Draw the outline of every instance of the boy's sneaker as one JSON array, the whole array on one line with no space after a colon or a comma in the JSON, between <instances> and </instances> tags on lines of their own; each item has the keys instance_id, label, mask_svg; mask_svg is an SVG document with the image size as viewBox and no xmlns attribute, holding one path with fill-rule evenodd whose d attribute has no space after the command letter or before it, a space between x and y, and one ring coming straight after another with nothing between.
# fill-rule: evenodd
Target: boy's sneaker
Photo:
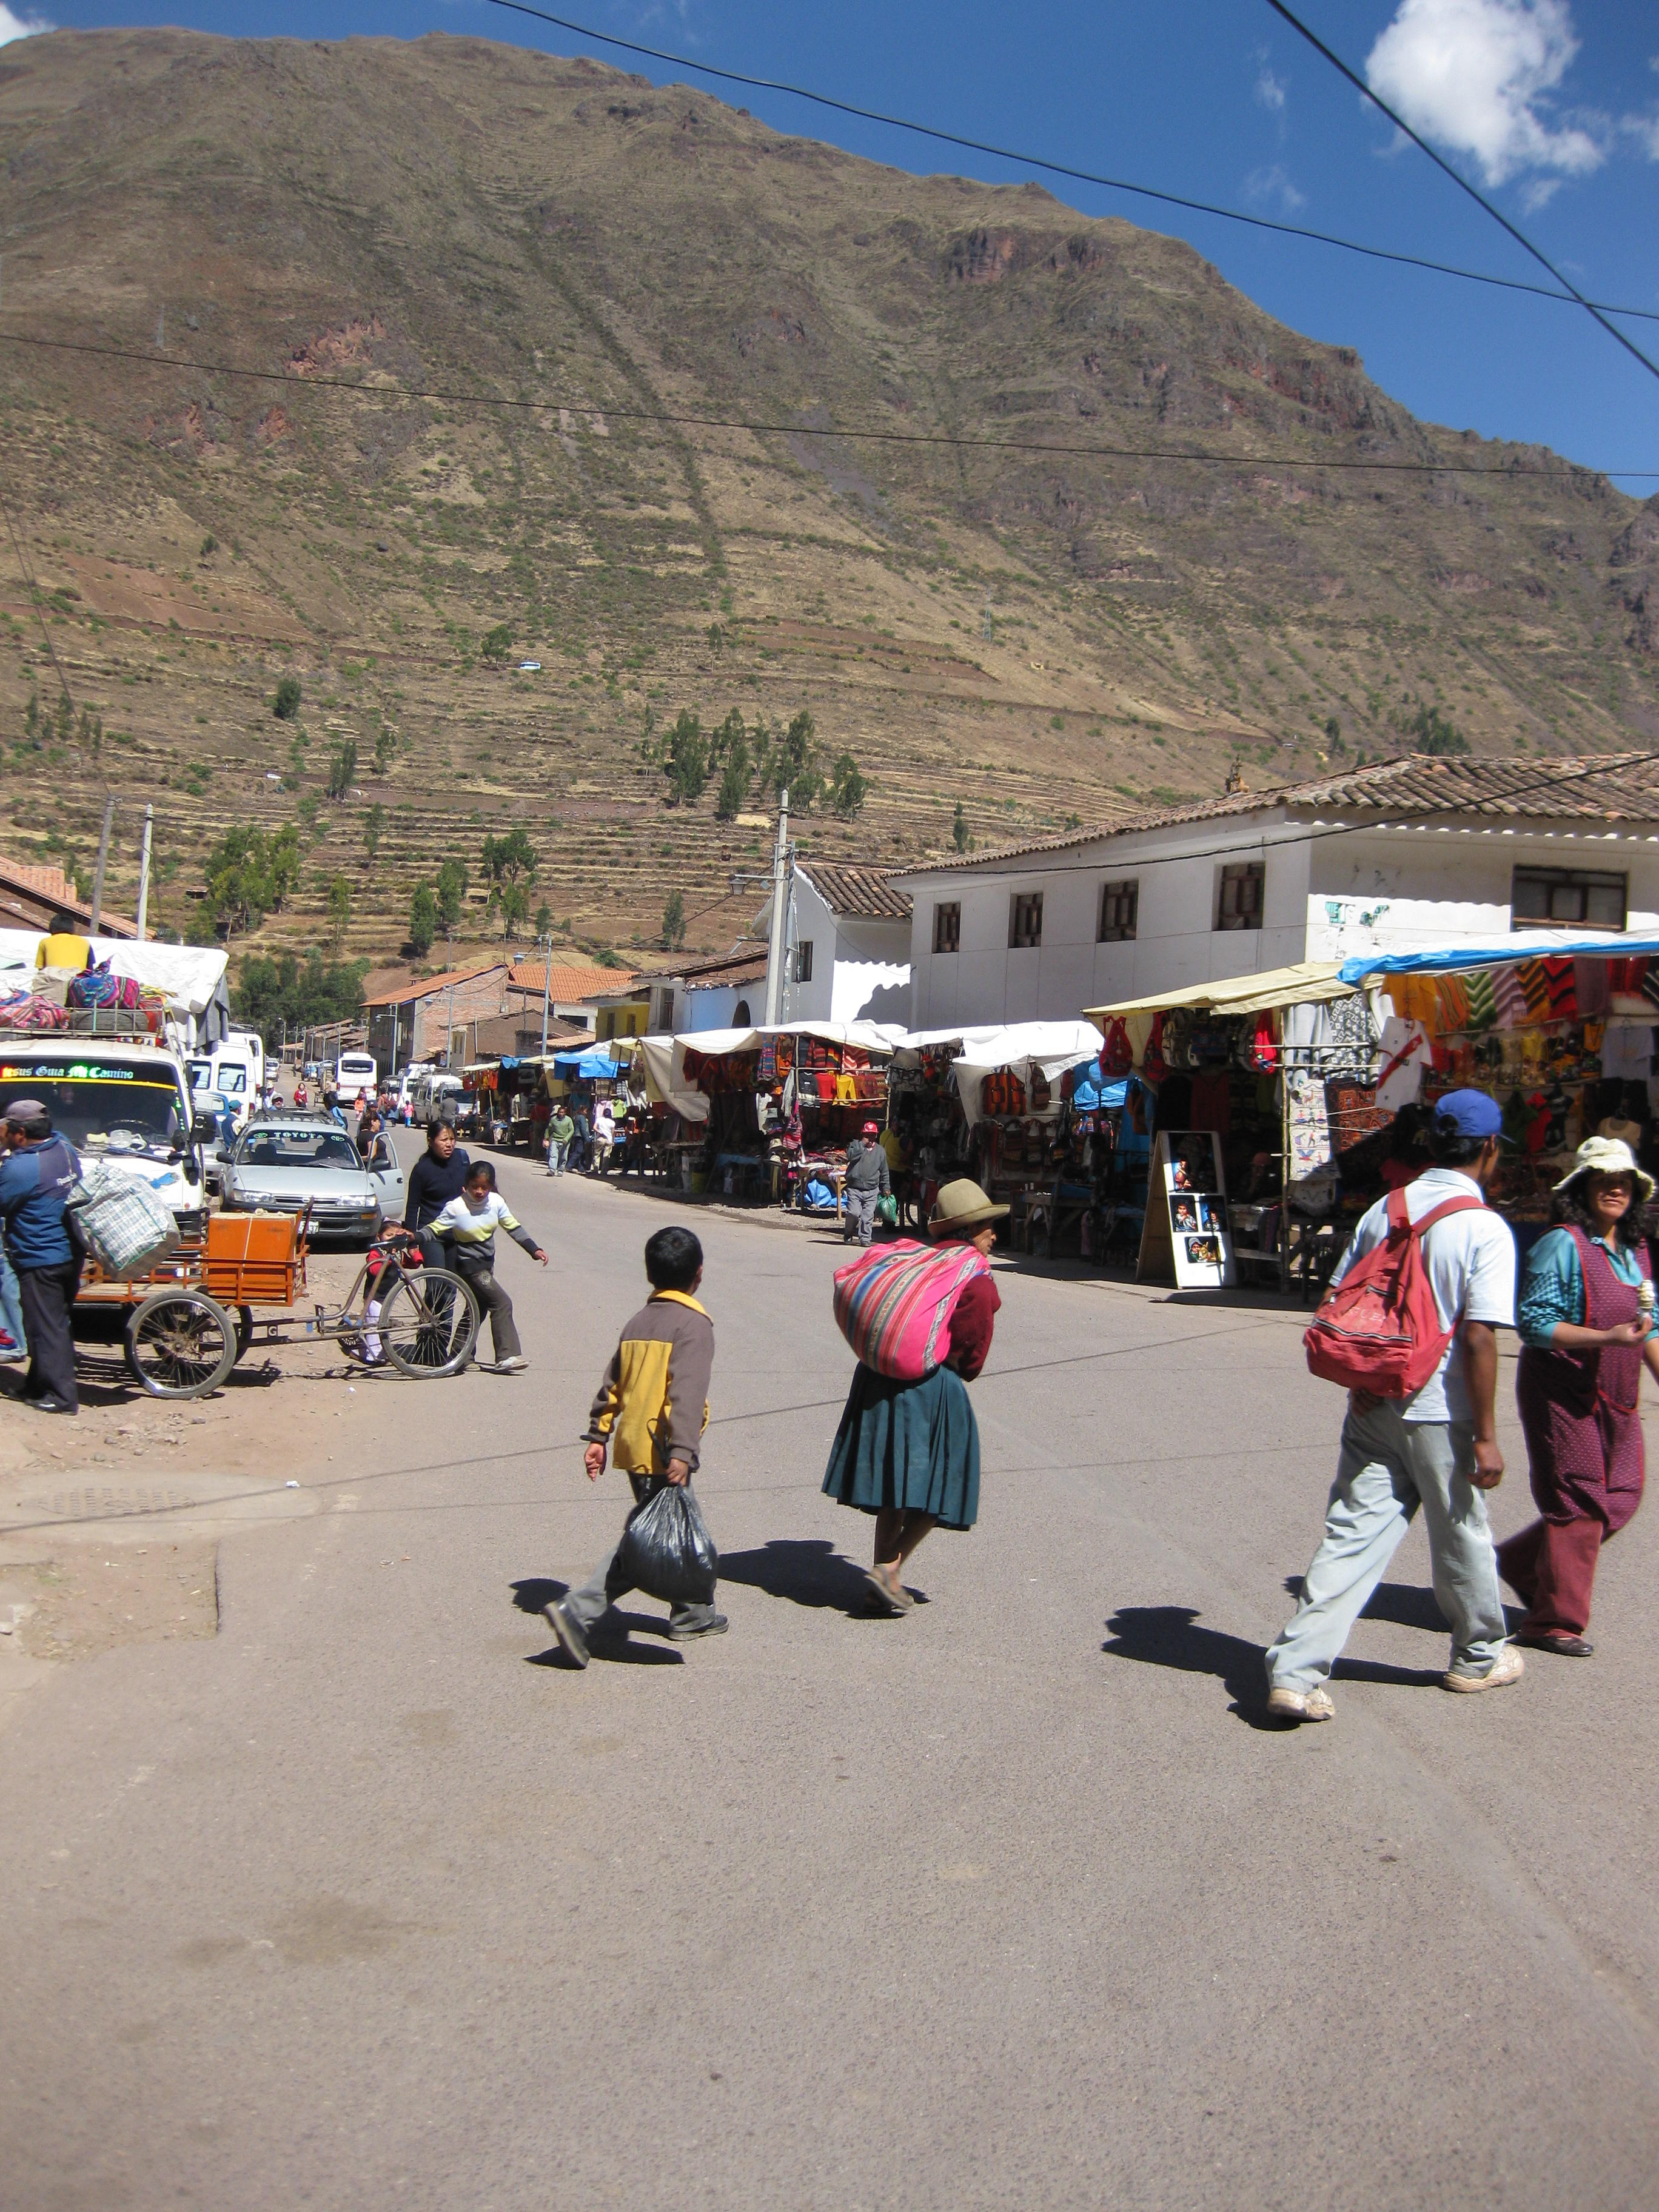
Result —
<instances>
[{"instance_id":1,"label":"boy's sneaker","mask_svg":"<svg viewBox=\"0 0 1659 2212\"><path fill-rule=\"evenodd\" d=\"M566 1655L578 1668L586 1668L589 1662L588 1645L581 1628L560 1600L552 1600L542 1607L544 1616L553 1631Z\"/></svg>"},{"instance_id":2,"label":"boy's sneaker","mask_svg":"<svg viewBox=\"0 0 1659 2212\"><path fill-rule=\"evenodd\" d=\"M1326 1721L1334 1717L1334 1705L1328 1692L1317 1685L1304 1692L1288 1686L1276 1686L1270 1691L1267 1703L1267 1715L1277 1722L1291 1724Z\"/></svg>"},{"instance_id":3,"label":"boy's sneaker","mask_svg":"<svg viewBox=\"0 0 1659 2212\"><path fill-rule=\"evenodd\" d=\"M1443 1685L1448 1690L1466 1694L1480 1692L1511 1684L1521 1677L1524 1671L1524 1660L1521 1652L1507 1644L1496 1661L1485 1672L1474 1673L1452 1668L1442 1675Z\"/></svg>"},{"instance_id":4,"label":"boy's sneaker","mask_svg":"<svg viewBox=\"0 0 1659 2212\"><path fill-rule=\"evenodd\" d=\"M682 1623L671 1621L667 1632L670 1639L678 1641L694 1640L702 1637L726 1632L729 1625L727 1617L716 1612L706 1619Z\"/></svg>"}]
</instances>

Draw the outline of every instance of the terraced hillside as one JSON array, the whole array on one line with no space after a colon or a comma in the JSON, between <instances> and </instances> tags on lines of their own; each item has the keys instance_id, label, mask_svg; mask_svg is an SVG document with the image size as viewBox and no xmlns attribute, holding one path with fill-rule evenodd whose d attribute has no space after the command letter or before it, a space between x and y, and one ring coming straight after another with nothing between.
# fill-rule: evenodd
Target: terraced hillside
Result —
<instances>
[{"instance_id":1,"label":"terraced hillside","mask_svg":"<svg viewBox=\"0 0 1659 2212\"><path fill-rule=\"evenodd\" d=\"M1184 246L1117 222L1084 222L1043 191L908 176L768 129L699 94L473 40L257 44L161 31L47 35L12 45L0 64L2 333L0 413L10 537L0 542L0 737L7 750L9 850L91 860L105 793L118 799L111 901L131 899L143 800L156 802L160 919L185 927L209 848L229 825L296 826L305 854L298 886L258 939L388 954L402 938L416 884L454 855L474 878L458 943L483 931L483 839L522 825L538 853L529 899L589 946L651 945L678 889L691 947L723 945L758 902L731 874L764 865L763 770L790 720L810 712L824 770L848 752L871 787L855 817L817 807L801 835L821 855L901 860L963 833L984 842L1217 788L1237 756L1254 779L1310 771L1327 750L1392 752L1448 722L1480 751L1624 747L1659 730L1659 514L1537 449L1497 446L1417 422L1370 383L1357 359L1275 325ZM659 750L683 708L710 729L741 715L748 769L673 804ZM1148 450L1223 454L1221 465L1124 457ZM301 683L295 720L271 712L283 675ZM1339 467L1358 460L1443 465L1407 474ZM350 915L326 913L335 878L349 884Z\"/></svg>"}]
</instances>

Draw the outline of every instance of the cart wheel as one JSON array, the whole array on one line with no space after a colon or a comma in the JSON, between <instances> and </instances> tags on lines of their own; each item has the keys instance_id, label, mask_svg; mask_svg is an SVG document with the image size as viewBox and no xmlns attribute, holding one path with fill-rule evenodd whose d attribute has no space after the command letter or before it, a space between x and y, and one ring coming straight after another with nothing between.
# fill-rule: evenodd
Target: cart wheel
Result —
<instances>
[{"instance_id":1,"label":"cart wheel","mask_svg":"<svg viewBox=\"0 0 1659 2212\"><path fill-rule=\"evenodd\" d=\"M182 1288L163 1288L145 1299L130 1316L125 1333L126 1360L134 1376L149 1394L168 1399L204 1396L224 1383L237 1357L236 1328L229 1314L202 1291Z\"/></svg>"},{"instance_id":2,"label":"cart wheel","mask_svg":"<svg viewBox=\"0 0 1659 2212\"><path fill-rule=\"evenodd\" d=\"M470 1288L459 1276L425 1267L416 1274L402 1275L383 1302L376 1328L392 1365L402 1374L417 1380L452 1376L462 1371L472 1355L479 1324L479 1309Z\"/></svg>"}]
</instances>

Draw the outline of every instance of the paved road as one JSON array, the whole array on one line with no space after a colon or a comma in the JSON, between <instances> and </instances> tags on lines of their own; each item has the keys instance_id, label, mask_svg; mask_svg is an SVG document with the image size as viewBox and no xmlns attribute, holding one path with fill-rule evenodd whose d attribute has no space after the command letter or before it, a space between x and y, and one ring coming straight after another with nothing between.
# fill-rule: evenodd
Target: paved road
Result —
<instances>
[{"instance_id":1,"label":"paved road","mask_svg":"<svg viewBox=\"0 0 1659 2212\"><path fill-rule=\"evenodd\" d=\"M1652 1688L1656 1509L1606 1560L1594 1662L1536 1662L1515 1691L1449 1698L1421 1536L1408 1539L1338 1682L1336 1724L1284 1735L1258 1728L1259 1656L1315 1540L1339 1408L1302 1370L1295 1316L1246 1304L1182 1305L1094 1283L1010 1273L991 1368L975 1388L987 1464L980 1527L928 1541L915 1564L930 1602L899 1622L850 1617L867 1525L817 1494L849 1364L828 1313L832 1250L817 1235L703 1218L720 1347L702 1497L724 1554L731 1635L682 1653L639 1601L631 1638L581 1675L565 1670L533 1608L550 1583L586 1571L621 1519L618 1477L590 1493L573 1440L664 1202L538 1176L519 1163L502 1181L556 1256L547 1276L507 1250L533 1372L374 1390L338 1445L359 1464L307 1471L316 1514L226 1536L217 1640L118 1652L58 1674L5 1737L0 1811L0 2191L9 2207L613 2207L963 2208L1648 2208L1659 2148L1659 1923ZM1525 1510L1513 1480L1497 1507L1505 1529Z\"/></svg>"}]
</instances>

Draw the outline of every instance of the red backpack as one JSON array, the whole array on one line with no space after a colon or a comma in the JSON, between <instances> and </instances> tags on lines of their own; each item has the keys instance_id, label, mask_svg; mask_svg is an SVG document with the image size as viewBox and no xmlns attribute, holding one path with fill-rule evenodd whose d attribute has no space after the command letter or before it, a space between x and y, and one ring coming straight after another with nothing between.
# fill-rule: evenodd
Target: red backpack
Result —
<instances>
[{"instance_id":1,"label":"red backpack","mask_svg":"<svg viewBox=\"0 0 1659 2212\"><path fill-rule=\"evenodd\" d=\"M1388 1194L1388 1237L1359 1260L1322 1302L1304 1338L1309 1369L1316 1376L1375 1397L1396 1400L1413 1396L1434 1374L1455 1328L1443 1329L1431 1281L1422 1255L1421 1239L1429 1228L1454 1212L1482 1207L1482 1200L1463 1196L1450 1198L1414 1224L1409 1220L1404 1188Z\"/></svg>"}]
</instances>

